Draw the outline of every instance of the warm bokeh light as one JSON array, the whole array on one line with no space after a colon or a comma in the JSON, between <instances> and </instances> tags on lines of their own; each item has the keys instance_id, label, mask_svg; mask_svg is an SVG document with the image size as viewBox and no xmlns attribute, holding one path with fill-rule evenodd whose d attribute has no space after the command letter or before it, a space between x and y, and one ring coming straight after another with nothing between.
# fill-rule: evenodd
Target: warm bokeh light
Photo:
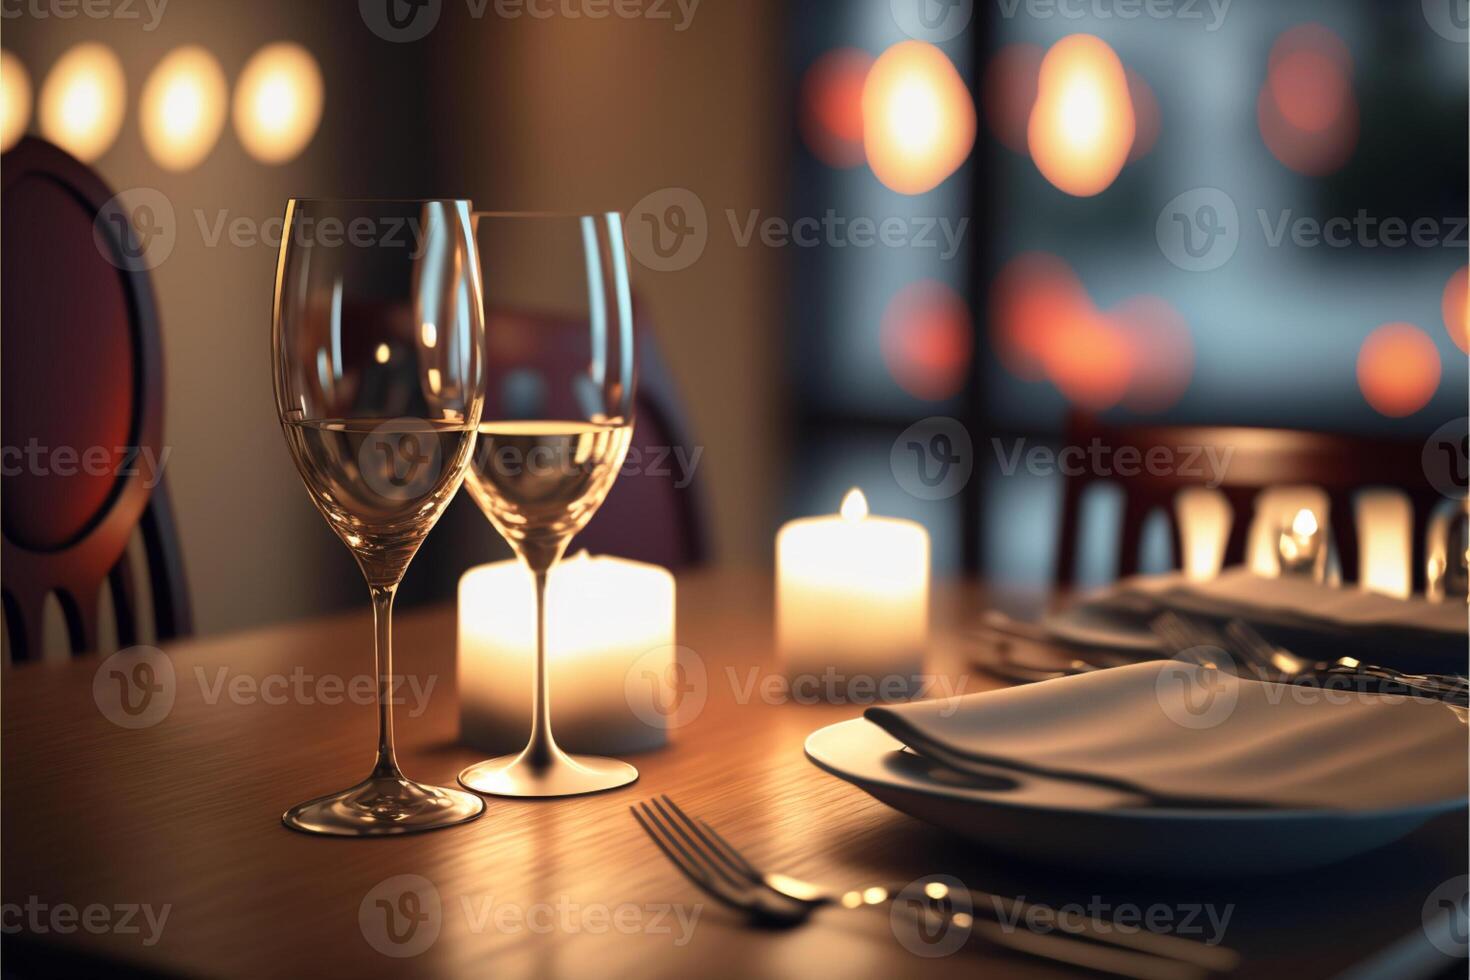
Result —
<instances>
[{"instance_id":1,"label":"warm bokeh light","mask_svg":"<svg viewBox=\"0 0 1470 980\"><path fill-rule=\"evenodd\" d=\"M1233 511L1228 499L1220 490L1203 487L1189 487L1180 491L1175 500L1175 509L1181 549L1180 563L1187 579L1194 581L1205 581L1215 578L1221 569L1229 532L1234 519Z\"/></svg>"},{"instance_id":2,"label":"warm bokeh light","mask_svg":"<svg viewBox=\"0 0 1470 980\"><path fill-rule=\"evenodd\" d=\"M1190 328L1183 314L1162 298L1150 294L1131 298L1113 308L1109 314L1115 328L1130 344L1132 369L1130 384L1123 401L1128 408L1141 413L1158 413L1172 407L1187 389L1194 370L1194 346Z\"/></svg>"},{"instance_id":3,"label":"warm bokeh light","mask_svg":"<svg viewBox=\"0 0 1470 980\"><path fill-rule=\"evenodd\" d=\"M962 389L970 366L974 343L970 312L964 300L950 287L936 280L923 280L907 286L897 293L886 310L882 321L881 346L885 363L894 380L908 393L920 399L940 401L954 396Z\"/></svg>"},{"instance_id":4,"label":"warm bokeh light","mask_svg":"<svg viewBox=\"0 0 1470 980\"><path fill-rule=\"evenodd\" d=\"M1089 315L1073 318L1063 323L1051 338L1044 352L1044 365L1048 376L1059 390L1074 404L1093 411L1100 411L1117 405L1128 391L1133 373L1133 348L1128 338L1106 316L1093 312Z\"/></svg>"},{"instance_id":5,"label":"warm bokeh light","mask_svg":"<svg viewBox=\"0 0 1470 980\"><path fill-rule=\"evenodd\" d=\"M1162 124L1161 112L1154 91L1144 78L1131 69L1127 69L1126 74L1135 121L1135 136L1126 161L1131 163L1145 156L1152 150L1160 135Z\"/></svg>"},{"instance_id":6,"label":"warm bokeh light","mask_svg":"<svg viewBox=\"0 0 1470 980\"><path fill-rule=\"evenodd\" d=\"M47 75L40 93L38 116L42 135L84 162L94 161L109 149L117 137L124 118L126 98L126 81L120 61L110 49L101 44L88 42L76 45L63 54Z\"/></svg>"},{"instance_id":7,"label":"warm bokeh light","mask_svg":"<svg viewBox=\"0 0 1470 980\"><path fill-rule=\"evenodd\" d=\"M9 51L0 50L0 153L8 150L18 142L25 132L30 120L32 93L29 75L20 60Z\"/></svg>"},{"instance_id":8,"label":"warm bokeh light","mask_svg":"<svg viewBox=\"0 0 1470 980\"><path fill-rule=\"evenodd\" d=\"M1098 37L1075 33L1055 43L1044 57L1038 80L1037 98L1028 123L1028 145L1035 164L1048 181L1065 192L1077 196L1094 196L1110 186L1127 160L1135 137L1135 118L1124 67L1112 49Z\"/></svg>"},{"instance_id":9,"label":"warm bokeh light","mask_svg":"<svg viewBox=\"0 0 1470 980\"><path fill-rule=\"evenodd\" d=\"M973 99L958 72L943 51L925 42L907 41L892 46L879 57L868 73L862 96L864 146L869 165L883 184L900 193L919 194L938 186L963 164L974 144L976 119Z\"/></svg>"},{"instance_id":10,"label":"warm bokeh light","mask_svg":"<svg viewBox=\"0 0 1470 980\"><path fill-rule=\"evenodd\" d=\"M322 76L315 60L305 49L295 43L277 42L260 49L247 63L236 85L233 109L235 129L246 150L260 162L277 164L287 162L299 154L312 139L320 120L323 102Z\"/></svg>"},{"instance_id":11,"label":"warm bokeh light","mask_svg":"<svg viewBox=\"0 0 1470 980\"><path fill-rule=\"evenodd\" d=\"M1360 389L1371 406L1381 414L1391 417L1405 417L1424 407L1435 393L1441 377L1441 364L1437 349L1429 336L1414 324L1400 322L1381 325L1367 337L1360 349L1357 362L1357 376Z\"/></svg>"},{"instance_id":12,"label":"warm bokeh light","mask_svg":"<svg viewBox=\"0 0 1470 980\"><path fill-rule=\"evenodd\" d=\"M1323 132L1346 110L1351 91L1352 58L1346 44L1335 32L1320 24L1306 23L1289 29L1278 37L1269 56L1267 85L1284 120L1296 128L1310 132Z\"/></svg>"},{"instance_id":13,"label":"warm bokeh light","mask_svg":"<svg viewBox=\"0 0 1470 980\"><path fill-rule=\"evenodd\" d=\"M801 129L805 142L814 155L833 168L852 168L864 162L862 93L865 81L874 59L868 52L855 48L841 48L825 54L812 64L803 77L801 88Z\"/></svg>"},{"instance_id":14,"label":"warm bokeh light","mask_svg":"<svg viewBox=\"0 0 1470 980\"><path fill-rule=\"evenodd\" d=\"M1019 154L1028 154L1027 129L1030 117L1036 98L1038 77L1044 53L1040 46L1027 43L1015 43L1002 46L990 60L982 81L982 98L986 120L994 135L1004 146Z\"/></svg>"},{"instance_id":15,"label":"warm bokeh light","mask_svg":"<svg viewBox=\"0 0 1470 980\"><path fill-rule=\"evenodd\" d=\"M1045 353L1052 341L1068 323L1092 315L1092 303L1080 281L1068 264L1057 256L1042 252L1029 252L1015 257L1001 269L991 287L989 308L991 343L1001 362L1010 373L1025 380L1040 380L1046 376Z\"/></svg>"},{"instance_id":16,"label":"warm bokeh light","mask_svg":"<svg viewBox=\"0 0 1470 980\"><path fill-rule=\"evenodd\" d=\"M1414 533L1413 510L1407 497L1398 490L1372 489L1360 494L1356 503L1355 514L1359 547L1359 586L1361 590L1408 600L1412 594L1412 544Z\"/></svg>"},{"instance_id":17,"label":"warm bokeh light","mask_svg":"<svg viewBox=\"0 0 1470 980\"><path fill-rule=\"evenodd\" d=\"M1470 266L1465 266L1454 273L1446 285L1442 301L1442 313L1445 326L1454 343L1463 351L1470 353Z\"/></svg>"},{"instance_id":18,"label":"warm bokeh light","mask_svg":"<svg viewBox=\"0 0 1470 980\"><path fill-rule=\"evenodd\" d=\"M206 50L197 46L184 46L170 53L153 70L144 85L140 103L140 117L143 140L151 156L163 168L176 171L188 170L202 162L216 145L225 123L228 92L226 78L217 60Z\"/></svg>"},{"instance_id":19,"label":"warm bokeh light","mask_svg":"<svg viewBox=\"0 0 1470 980\"><path fill-rule=\"evenodd\" d=\"M1271 153L1289 168L1309 176L1327 175L1343 167L1355 149L1359 130L1359 113L1352 87L1352 59L1346 45L1336 33L1321 25L1308 23L1287 30L1277 40L1270 53L1267 78L1258 98L1257 115L1262 137Z\"/></svg>"}]
</instances>

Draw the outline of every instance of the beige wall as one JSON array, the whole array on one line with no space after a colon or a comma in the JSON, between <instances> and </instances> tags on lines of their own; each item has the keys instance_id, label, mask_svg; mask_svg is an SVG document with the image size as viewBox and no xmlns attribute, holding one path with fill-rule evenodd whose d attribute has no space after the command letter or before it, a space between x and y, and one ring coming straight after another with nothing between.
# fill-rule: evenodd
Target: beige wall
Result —
<instances>
[{"instance_id":1,"label":"beige wall","mask_svg":"<svg viewBox=\"0 0 1470 980\"><path fill-rule=\"evenodd\" d=\"M447 0L440 27L419 45L391 45L372 36L357 18L355 4L265 0L244 4L176 2L154 31L112 21L7 19L2 43L25 62L37 89L60 52L83 39L105 42L121 55L129 83L129 111L120 140L95 166L115 189L152 186L174 205L177 239L173 252L153 273L163 324L166 363L168 468L200 632L211 632L315 613L365 596L351 559L307 502L275 422L268 351L269 315L275 255L271 246L209 245L199 222L212 227L220 213L258 223L280 214L289 195L394 196L467 195L499 208L626 209L652 189L682 185L701 195L712 217L711 245L698 263L682 273L638 272L635 288L655 314L658 335L689 406L712 499L720 558L733 561L763 560L768 551L778 447L773 445L780 294L775 261L766 249L737 249L721 218L722 209L778 205L787 120L779 115L778 5L772 0L701 3L691 29L677 33L667 21L465 21L465 5ZM229 129L212 155L190 174L170 175L147 158L138 135L135 100L148 71L166 52L183 43L202 43L217 55L232 82L254 49L278 39L299 40L319 56L326 76L326 107L321 133L300 159L276 168L250 161Z\"/></svg>"},{"instance_id":2,"label":"beige wall","mask_svg":"<svg viewBox=\"0 0 1470 980\"><path fill-rule=\"evenodd\" d=\"M668 20L524 21L470 28L495 35L488 49L475 40L462 45L445 74L458 79L468 135L449 164L481 206L505 210L546 209L628 210L650 192L677 186L695 192L708 214L709 245L689 269L662 273L634 266L634 292L651 308L660 345L689 407L695 437L706 450L700 464L711 498L718 558L741 563L770 560L780 446L776 442L784 366L780 332L783 312L779 257L766 247L737 247L724 210L782 212L789 112L782 91L781 37L784 6L772 0L701 3L688 29L678 33Z\"/></svg>"}]
</instances>

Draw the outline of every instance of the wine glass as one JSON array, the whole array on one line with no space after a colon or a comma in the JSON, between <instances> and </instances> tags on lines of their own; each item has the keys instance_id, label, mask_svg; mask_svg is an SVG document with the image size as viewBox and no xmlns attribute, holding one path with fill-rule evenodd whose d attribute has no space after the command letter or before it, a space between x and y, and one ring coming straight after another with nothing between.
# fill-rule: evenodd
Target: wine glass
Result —
<instances>
[{"instance_id":1,"label":"wine glass","mask_svg":"<svg viewBox=\"0 0 1470 980\"><path fill-rule=\"evenodd\" d=\"M594 515L614 483L629 447L633 425L634 355L631 301L622 221L619 215L475 213L474 232L484 283L496 306L486 312L487 378L485 411L467 481L470 494L535 578L536 645L531 730L523 751L479 763L460 772L459 783L481 793L518 797L566 796L612 789L637 779L636 768L615 759L565 754L552 735L547 663L546 587L549 575L572 539Z\"/></svg>"},{"instance_id":2,"label":"wine glass","mask_svg":"<svg viewBox=\"0 0 1470 980\"><path fill-rule=\"evenodd\" d=\"M288 827L305 832L345 836L391 835L434 829L474 819L484 811L484 800L461 790L424 785L406 778L398 768L393 745L391 619L394 595L412 557L460 485L472 451L483 402L483 329L481 288L467 201L357 201L291 200L287 208L277 270L272 345L276 402L286 441L311 500L356 559L371 592L376 641L378 736L376 762L367 779L349 789L293 806L281 818Z\"/></svg>"}]
</instances>

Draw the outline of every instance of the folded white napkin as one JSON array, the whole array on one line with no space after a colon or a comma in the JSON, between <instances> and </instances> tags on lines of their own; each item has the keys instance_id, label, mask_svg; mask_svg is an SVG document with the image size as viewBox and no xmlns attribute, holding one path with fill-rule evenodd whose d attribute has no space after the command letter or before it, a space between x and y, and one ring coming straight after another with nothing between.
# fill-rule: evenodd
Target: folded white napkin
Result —
<instances>
[{"instance_id":1,"label":"folded white napkin","mask_svg":"<svg viewBox=\"0 0 1470 980\"><path fill-rule=\"evenodd\" d=\"M1077 632L1082 640L1093 628L1092 621L1112 616L1115 633L1123 623L1144 630L1149 619L1166 610L1217 620L1240 618L1265 630L1270 637L1300 655L1329 661L1349 655L1367 663L1446 673L1466 672L1468 611L1464 602L1431 603L1422 598L1398 599L1349 587L1334 587L1295 577L1265 578L1235 567L1208 581L1192 582L1179 573L1134 577L1054 619L1058 633Z\"/></svg>"},{"instance_id":2,"label":"folded white napkin","mask_svg":"<svg viewBox=\"0 0 1470 980\"><path fill-rule=\"evenodd\" d=\"M1066 778L1080 774L1128 783L1160 796L1189 796L1247 805L1365 810L1413 806L1463 798L1466 793L1468 731L1462 714L1441 703L1263 683L1175 661L1153 661L964 697L868 708L865 716L921 755L934 748L972 762Z\"/></svg>"}]
</instances>

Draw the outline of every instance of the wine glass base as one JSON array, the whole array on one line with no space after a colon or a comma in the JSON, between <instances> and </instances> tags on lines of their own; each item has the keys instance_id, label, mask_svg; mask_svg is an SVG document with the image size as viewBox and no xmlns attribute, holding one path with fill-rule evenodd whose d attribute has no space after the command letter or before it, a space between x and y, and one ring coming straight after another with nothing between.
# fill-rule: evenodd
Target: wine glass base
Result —
<instances>
[{"instance_id":1,"label":"wine glass base","mask_svg":"<svg viewBox=\"0 0 1470 980\"><path fill-rule=\"evenodd\" d=\"M282 814L282 822L286 827L304 833L351 837L401 835L438 829L474 820L484 812L485 804L481 797L455 789L428 786L397 776L374 776L346 790L299 804Z\"/></svg>"},{"instance_id":2,"label":"wine glass base","mask_svg":"<svg viewBox=\"0 0 1470 980\"><path fill-rule=\"evenodd\" d=\"M560 797L593 793L614 789L634 782L640 774L632 765L610 758L556 753L559 757L549 765L534 765L524 760L523 755L508 755L486 760L463 770L458 778L461 785L482 794L524 798Z\"/></svg>"}]
</instances>

